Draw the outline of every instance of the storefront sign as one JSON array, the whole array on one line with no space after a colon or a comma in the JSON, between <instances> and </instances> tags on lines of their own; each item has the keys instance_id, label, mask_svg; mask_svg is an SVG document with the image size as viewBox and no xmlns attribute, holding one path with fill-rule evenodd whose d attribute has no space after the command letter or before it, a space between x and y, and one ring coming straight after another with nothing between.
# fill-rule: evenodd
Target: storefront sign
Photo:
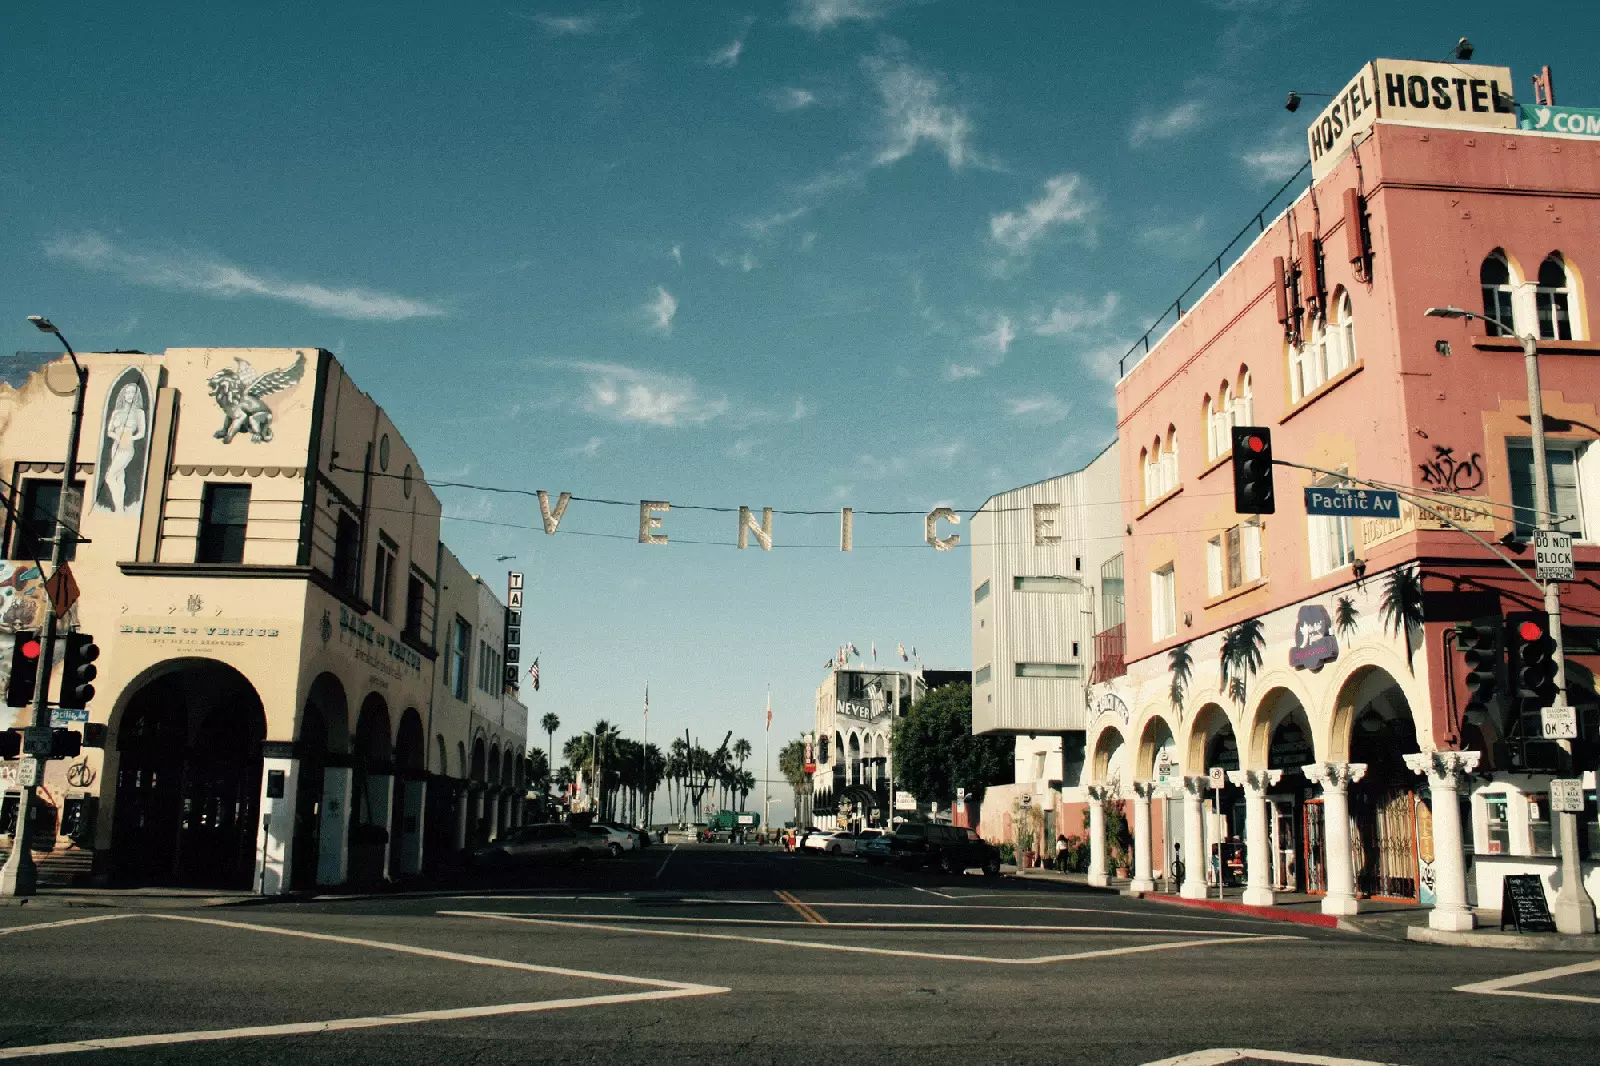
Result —
<instances>
[{"instance_id":1,"label":"storefront sign","mask_svg":"<svg viewBox=\"0 0 1600 1066\"><path fill-rule=\"evenodd\" d=\"M1518 105L1518 125L1520 129L1600 138L1600 109L1560 108L1549 106L1537 106L1531 107Z\"/></svg>"},{"instance_id":2,"label":"storefront sign","mask_svg":"<svg viewBox=\"0 0 1600 1066\"><path fill-rule=\"evenodd\" d=\"M1127 705L1115 694L1111 692L1104 692L1093 700L1092 709L1095 717L1108 714L1117 716L1125 727L1129 723L1130 717Z\"/></svg>"},{"instance_id":3,"label":"storefront sign","mask_svg":"<svg viewBox=\"0 0 1600 1066\"><path fill-rule=\"evenodd\" d=\"M1556 932L1556 927L1548 907L1548 903L1541 877L1537 874L1508 874L1502 878L1501 929L1509 922L1513 923L1518 932Z\"/></svg>"},{"instance_id":4,"label":"storefront sign","mask_svg":"<svg viewBox=\"0 0 1600 1066\"><path fill-rule=\"evenodd\" d=\"M1329 173L1365 130L1378 120L1447 126L1467 126L1511 129L1517 126L1517 109L1511 101L1513 83L1510 68L1464 64L1378 59L1364 67L1314 120L1306 131L1314 181Z\"/></svg>"},{"instance_id":5,"label":"storefront sign","mask_svg":"<svg viewBox=\"0 0 1600 1066\"><path fill-rule=\"evenodd\" d=\"M181 624L168 619L126 618L119 627L120 634L126 637L148 638L152 644L187 650L230 647L243 647L247 645L269 643L279 638L281 631L277 626L266 624Z\"/></svg>"},{"instance_id":6,"label":"storefront sign","mask_svg":"<svg viewBox=\"0 0 1600 1066\"><path fill-rule=\"evenodd\" d=\"M346 607L341 605L339 621L340 642L353 648L355 658L396 679L405 677L405 668L416 674L421 674L421 655L399 639L379 633L372 624L355 615Z\"/></svg>"},{"instance_id":7,"label":"storefront sign","mask_svg":"<svg viewBox=\"0 0 1600 1066\"><path fill-rule=\"evenodd\" d=\"M1295 629L1296 641L1289 651L1290 664L1297 669L1320 670L1322 666L1337 659L1339 652L1338 644L1334 635L1332 621L1327 610L1319 604L1303 604L1299 610Z\"/></svg>"},{"instance_id":8,"label":"storefront sign","mask_svg":"<svg viewBox=\"0 0 1600 1066\"><path fill-rule=\"evenodd\" d=\"M1358 522L1362 545L1369 548L1404 534L1421 530L1443 530L1460 528L1477 532L1493 532L1493 514L1485 507L1476 506L1470 501L1452 501L1431 497L1423 497L1425 511L1410 500L1401 500L1398 518L1363 518Z\"/></svg>"},{"instance_id":9,"label":"storefront sign","mask_svg":"<svg viewBox=\"0 0 1600 1066\"><path fill-rule=\"evenodd\" d=\"M895 794L895 808L898 810L915 810L917 806L916 799L911 793L897 790ZM841 808L847 801L841 801Z\"/></svg>"}]
</instances>

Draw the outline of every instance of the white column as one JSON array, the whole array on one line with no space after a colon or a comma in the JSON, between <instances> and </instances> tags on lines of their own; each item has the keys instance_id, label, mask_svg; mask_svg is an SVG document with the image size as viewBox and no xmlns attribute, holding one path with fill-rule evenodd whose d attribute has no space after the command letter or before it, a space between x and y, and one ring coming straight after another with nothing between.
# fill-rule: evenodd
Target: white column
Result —
<instances>
[{"instance_id":1,"label":"white column","mask_svg":"<svg viewBox=\"0 0 1600 1066\"><path fill-rule=\"evenodd\" d=\"M1184 777L1184 853L1185 875L1179 893L1184 899L1207 899L1206 870L1207 857L1204 849L1203 798L1209 786L1208 777Z\"/></svg>"},{"instance_id":2,"label":"white column","mask_svg":"<svg viewBox=\"0 0 1600 1066\"><path fill-rule=\"evenodd\" d=\"M405 780L401 782L402 822L397 828L399 845L395 863L397 873L404 875L418 874L422 868L427 782L422 780Z\"/></svg>"},{"instance_id":3,"label":"white column","mask_svg":"<svg viewBox=\"0 0 1600 1066\"><path fill-rule=\"evenodd\" d=\"M1361 780L1367 769L1366 764L1319 763L1302 767L1309 780L1321 786L1324 800L1323 808L1324 866L1326 881L1326 893L1321 904L1322 913L1332 915L1353 915L1359 912L1359 902L1355 895L1348 802L1348 785Z\"/></svg>"},{"instance_id":4,"label":"white column","mask_svg":"<svg viewBox=\"0 0 1600 1066\"><path fill-rule=\"evenodd\" d=\"M395 780L393 776L372 774L366 778L366 800L373 824L383 826L388 834L388 840L383 850L383 858L380 876L385 880L390 878L394 861L398 854L398 826L392 825L393 793Z\"/></svg>"},{"instance_id":5,"label":"white column","mask_svg":"<svg viewBox=\"0 0 1600 1066\"><path fill-rule=\"evenodd\" d=\"M1129 887L1130 893L1146 893L1155 890L1152 869L1152 839L1151 799L1156 787L1155 782L1135 782L1133 786L1134 794L1133 806L1134 810L1134 875Z\"/></svg>"},{"instance_id":6,"label":"white column","mask_svg":"<svg viewBox=\"0 0 1600 1066\"><path fill-rule=\"evenodd\" d=\"M1281 780L1282 770L1251 771L1229 771L1229 778L1234 784L1244 786L1246 793L1246 844L1247 884L1241 900L1247 905L1268 906L1274 905L1275 897L1270 887L1270 845L1267 822L1266 803L1266 791Z\"/></svg>"},{"instance_id":7,"label":"white column","mask_svg":"<svg viewBox=\"0 0 1600 1066\"><path fill-rule=\"evenodd\" d=\"M1091 854L1087 879L1089 884L1105 888L1108 884L1104 804L1109 796L1109 790L1103 787L1091 787L1087 789L1089 796L1089 830Z\"/></svg>"},{"instance_id":8,"label":"white column","mask_svg":"<svg viewBox=\"0 0 1600 1066\"><path fill-rule=\"evenodd\" d=\"M487 821L487 840L491 842L499 838L499 820L500 798L499 791L495 790L487 795L486 799Z\"/></svg>"},{"instance_id":9,"label":"white column","mask_svg":"<svg viewBox=\"0 0 1600 1066\"><path fill-rule=\"evenodd\" d=\"M295 833L295 807L299 777L299 761L293 758L264 757L260 803L260 819L257 830L254 888L262 895L276 895L287 891Z\"/></svg>"},{"instance_id":10,"label":"white column","mask_svg":"<svg viewBox=\"0 0 1600 1066\"><path fill-rule=\"evenodd\" d=\"M463 851L467 845L467 833L469 809L472 798L471 793L466 783L462 782L456 786L456 802L454 838L453 843L457 852Z\"/></svg>"},{"instance_id":11,"label":"white column","mask_svg":"<svg viewBox=\"0 0 1600 1066\"><path fill-rule=\"evenodd\" d=\"M318 869L317 883L321 885L342 885L349 877L349 853L348 846L352 772L349 767L329 766L323 770L323 794L320 817Z\"/></svg>"},{"instance_id":12,"label":"white column","mask_svg":"<svg viewBox=\"0 0 1600 1066\"><path fill-rule=\"evenodd\" d=\"M1458 785L1464 776L1474 770L1481 755L1476 752L1437 751L1405 755L1404 759L1409 768L1429 780L1432 803L1433 847L1435 859L1435 905L1429 916L1429 927L1442 930L1460 931L1474 929L1474 915L1467 903L1464 860L1458 801Z\"/></svg>"}]
</instances>

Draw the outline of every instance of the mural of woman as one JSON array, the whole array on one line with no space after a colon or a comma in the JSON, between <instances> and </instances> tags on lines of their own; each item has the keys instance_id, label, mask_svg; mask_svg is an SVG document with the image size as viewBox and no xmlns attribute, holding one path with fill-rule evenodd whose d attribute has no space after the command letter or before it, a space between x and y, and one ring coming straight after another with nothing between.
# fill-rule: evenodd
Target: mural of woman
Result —
<instances>
[{"instance_id":1,"label":"mural of woman","mask_svg":"<svg viewBox=\"0 0 1600 1066\"><path fill-rule=\"evenodd\" d=\"M148 390L142 373L137 367L129 367L117 378L108 394L99 467L100 476L95 498L95 509L121 514L137 510L141 502L148 445Z\"/></svg>"}]
</instances>

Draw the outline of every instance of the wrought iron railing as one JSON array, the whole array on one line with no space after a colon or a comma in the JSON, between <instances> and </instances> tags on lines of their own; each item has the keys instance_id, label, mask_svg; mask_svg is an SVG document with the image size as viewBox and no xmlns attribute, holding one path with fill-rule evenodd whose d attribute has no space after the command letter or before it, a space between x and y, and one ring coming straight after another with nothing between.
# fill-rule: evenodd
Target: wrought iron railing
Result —
<instances>
[{"instance_id":1,"label":"wrought iron railing","mask_svg":"<svg viewBox=\"0 0 1600 1066\"><path fill-rule=\"evenodd\" d=\"M1125 653L1125 623L1117 625L1094 636L1094 661L1090 679L1092 683L1104 682L1126 674Z\"/></svg>"}]
</instances>

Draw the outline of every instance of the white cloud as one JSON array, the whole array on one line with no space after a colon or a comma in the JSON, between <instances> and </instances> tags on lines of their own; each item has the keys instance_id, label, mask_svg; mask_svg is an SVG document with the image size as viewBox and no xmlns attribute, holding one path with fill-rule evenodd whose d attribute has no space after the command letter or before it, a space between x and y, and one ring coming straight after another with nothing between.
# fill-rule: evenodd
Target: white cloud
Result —
<instances>
[{"instance_id":1,"label":"white cloud","mask_svg":"<svg viewBox=\"0 0 1600 1066\"><path fill-rule=\"evenodd\" d=\"M707 58L708 65L730 68L738 64L744 45L744 38L742 34Z\"/></svg>"},{"instance_id":2,"label":"white cloud","mask_svg":"<svg viewBox=\"0 0 1600 1066\"><path fill-rule=\"evenodd\" d=\"M751 251L746 251L736 256L730 253L717 253L714 257L714 261L720 266L726 268L737 269L745 273L751 272L761 266L759 261Z\"/></svg>"},{"instance_id":3,"label":"white cloud","mask_svg":"<svg viewBox=\"0 0 1600 1066\"><path fill-rule=\"evenodd\" d=\"M729 449L729 455L738 459L745 459L752 455L760 441L749 438L740 438L733 443Z\"/></svg>"},{"instance_id":4,"label":"white cloud","mask_svg":"<svg viewBox=\"0 0 1600 1066\"><path fill-rule=\"evenodd\" d=\"M1045 393L1040 395L1013 398L1006 401L1008 416L1014 419L1038 422L1048 424L1055 424L1065 419L1069 412L1069 405L1054 394Z\"/></svg>"},{"instance_id":5,"label":"white cloud","mask_svg":"<svg viewBox=\"0 0 1600 1066\"><path fill-rule=\"evenodd\" d=\"M678 308L678 301L663 287L658 286L656 297L644 306L644 310L651 320L651 328L669 334Z\"/></svg>"},{"instance_id":6,"label":"white cloud","mask_svg":"<svg viewBox=\"0 0 1600 1066\"><path fill-rule=\"evenodd\" d=\"M693 378L608 363L573 362L560 365L583 374L587 378L581 405L586 412L622 422L651 425L669 428L703 424L728 414L731 405L725 396L704 395Z\"/></svg>"},{"instance_id":7,"label":"white cloud","mask_svg":"<svg viewBox=\"0 0 1600 1066\"><path fill-rule=\"evenodd\" d=\"M598 19L592 15L582 16L559 16L540 13L530 16L523 16L539 25L551 36L576 36L592 34L598 29Z\"/></svg>"},{"instance_id":8,"label":"white cloud","mask_svg":"<svg viewBox=\"0 0 1600 1066\"><path fill-rule=\"evenodd\" d=\"M1119 305L1118 293L1108 291L1098 306L1089 304L1078 297L1062 297L1046 315L1033 315L1030 320L1031 331L1037 336L1055 336L1103 328L1111 322Z\"/></svg>"},{"instance_id":9,"label":"white cloud","mask_svg":"<svg viewBox=\"0 0 1600 1066\"><path fill-rule=\"evenodd\" d=\"M1009 315L999 314L995 319L991 329L977 338L976 342L980 348L988 350L992 355L996 363L1004 358L1017 335L1014 324Z\"/></svg>"},{"instance_id":10,"label":"white cloud","mask_svg":"<svg viewBox=\"0 0 1600 1066\"><path fill-rule=\"evenodd\" d=\"M798 397L795 401L791 415L791 421L797 421L802 420L809 415L810 410L803 397Z\"/></svg>"},{"instance_id":11,"label":"white cloud","mask_svg":"<svg viewBox=\"0 0 1600 1066\"><path fill-rule=\"evenodd\" d=\"M1285 180L1298 171L1306 160L1308 152L1304 134L1281 134L1271 143L1240 153L1239 160L1262 180Z\"/></svg>"},{"instance_id":12,"label":"white cloud","mask_svg":"<svg viewBox=\"0 0 1600 1066\"><path fill-rule=\"evenodd\" d=\"M967 445L965 439L957 439L943 445L935 446L929 449L929 453L934 462L943 467L948 468L965 450Z\"/></svg>"},{"instance_id":13,"label":"white cloud","mask_svg":"<svg viewBox=\"0 0 1600 1066\"><path fill-rule=\"evenodd\" d=\"M905 63L874 57L863 61L881 97L882 107L881 143L873 159L875 165L891 164L912 154L923 141L931 143L954 169L980 161L968 142L973 130L965 111L941 101L942 87L937 77Z\"/></svg>"},{"instance_id":14,"label":"white cloud","mask_svg":"<svg viewBox=\"0 0 1600 1066\"><path fill-rule=\"evenodd\" d=\"M910 469L910 463L904 456L882 458L869 454L861 454L856 461L860 471L870 476L883 477L904 474Z\"/></svg>"},{"instance_id":15,"label":"white cloud","mask_svg":"<svg viewBox=\"0 0 1600 1066\"><path fill-rule=\"evenodd\" d=\"M676 265L681 266L683 261L681 246L675 243L670 250L670 254Z\"/></svg>"},{"instance_id":16,"label":"white cloud","mask_svg":"<svg viewBox=\"0 0 1600 1066\"><path fill-rule=\"evenodd\" d=\"M955 381L978 376L983 373L983 369L979 366L949 362L946 367L944 374L946 380Z\"/></svg>"},{"instance_id":17,"label":"white cloud","mask_svg":"<svg viewBox=\"0 0 1600 1066\"><path fill-rule=\"evenodd\" d=\"M199 293L222 298L254 296L277 300L340 318L379 321L395 321L444 315L446 310L435 304L359 287L333 288L318 283L285 279L235 266L206 252L187 250L137 250L120 247L99 233L88 231L46 239L42 248L49 259L114 274L130 282L168 290Z\"/></svg>"},{"instance_id":18,"label":"white cloud","mask_svg":"<svg viewBox=\"0 0 1600 1066\"><path fill-rule=\"evenodd\" d=\"M775 94L773 98L775 107L781 111L793 111L802 110L816 103L816 97L814 93L806 89L795 87L789 87Z\"/></svg>"},{"instance_id":19,"label":"white cloud","mask_svg":"<svg viewBox=\"0 0 1600 1066\"><path fill-rule=\"evenodd\" d=\"M1009 211L990 216L990 239L1011 255L1025 255L1035 243L1054 227L1087 221L1093 212L1095 204L1083 190L1081 176L1073 173L1063 173L1050 178L1045 182L1043 194L1036 200L1027 204L1019 211Z\"/></svg>"},{"instance_id":20,"label":"white cloud","mask_svg":"<svg viewBox=\"0 0 1600 1066\"><path fill-rule=\"evenodd\" d=\"M1189 221L1164 224L1153 224L1142 227L1136 232L1136 239L1143 243L1169 247L1185 247L1199 239L1205 232L1208 217L1203 214Z\"/></svg>"},{"instance_id":21,"label":"white cloud","mask_svg":"<svg viewBox=\"0 0 1600 1066\"><path fill-rule=\"evenodd\" d=\"M889 5L885 0L791 0L791 22L814 32L820 32L848 21L870 22L882 17Z\"/></svg>"},{"instance_id":22,"label":"white cloud","mask_svg":"<svg viewBox=\"0 0 1600 1066\"><path fill-rule=\"evenodd\" d=\"M1137 148L1152 141L1166 140L1196 130L1210 120L1210 108L1201 100L1190 100L1178 104L1165 112L1142 116L1133 123L1129 133L1129 143Z\"/></svg>"},{"instance_id":23,"label":"white cloud","mask_svg":"<svg viewBox=\"0 0 1600 1066\"><path fill-rule=\"evenodd\" d=\"M581 456L587 458L593 458L601 449L604 443L603 437L592 436L584 443L568 450L568 454Z\"/></svg>"}]
</instances>

